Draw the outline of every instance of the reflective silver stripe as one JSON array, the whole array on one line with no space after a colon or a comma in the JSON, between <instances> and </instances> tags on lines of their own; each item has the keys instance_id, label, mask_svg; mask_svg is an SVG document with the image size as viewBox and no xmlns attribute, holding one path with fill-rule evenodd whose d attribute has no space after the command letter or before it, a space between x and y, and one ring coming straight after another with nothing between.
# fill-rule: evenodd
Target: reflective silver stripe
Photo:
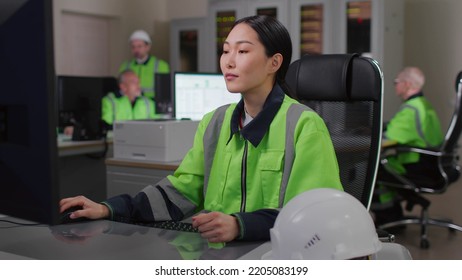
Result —
<instances>
[{"instance_id":1,"label":"reflective silver stripe","mask_svg":"<svg viewBox=\"0 0 462 280\"><path fill-rule=\"evenodd\" d=\"M156 58L155 60L153 72L153 81L151 91L154 92L155 92L155 83L156 81L155 76L158 71L159 63L159 59Z\"/></svg>"},{"instance_id":2,"label":"reflective silver stripe","mask_svg":"<svg viewBox=\"0 0 462 280\"><path fill-rule=\"evenodd\" d=\"M415 120L417 132L421 138L425 143L427 147L431 147L432 146L426 139L422 129L422 125L421 121L420 114L419 110L415 107L408 104L404 104L406 105L403 105L403 109L408 108L415 111Z\"/></svg>"},{"instance_id":3,"label":"reflective silver stripe","mask_svg":"<svg viewBox=\"0 0 462 280\"><path fill-rule=\"evenodd\" d=\"M285 147L285 151L284 168L281 182L279 198L279 208L282 208L288 183L292 168L295 155L294 146L294 136L295 128L301 115L305 111L313 111L308 107L301 104L292 104L289 108L286 115L286 126Z\"/></svg>"},{"instance_id":4,"label":"reflective silver stripe","mask_svg":"<svg viewBox=\"0 0 462 280\"><path fill-rule=\"evenodd\" d=\"M140 191L145 193L149 201L152 212L155 219L157 221L171 220L165 200L164 200L162 195L158 189L150 185Z\"/></svg>"},{"instance_id":5,"label":"reflective silver stripe","mask_svg":"<svg viewBox=\"0 0 462 280\"><path fill-rule=\"evenodd\" d=\"M112 105L112 109L113 115L112 122L113 124L116 119L116 106L115 102L114 95L110 94L112 95L108 95L108 99L109 99Z\"/></svg>"},{"instance_id":6,"label":"reflective silver stripe","mask_svg":"<svg viewBox=\"0 0 462 280\"><path fill-rule=\"evenodd\" d=\"M156 58L155 60L154 69L154 74L158 72L159 61L160 60Z\"/></svg>"},{"instance_id":7,"label":"reflective silver stripe","mask_svg":"<svg viewBox=\"0 0 462 280\"><path fill-rule=\"evenodd\" d=\"M230 105L228 104L220 107L216 109L206 129L203 137L204 155L204 185L203 190L204 198L206 193L212 165L222 125L225 115L226 111Z\"/></svg>"},{"instance_id":8,"label":"reflective silver stripe","mask_svg":"<svg viewBox=\"0 0 462 280\"><path fill-rule=\"evenodd\" d=\"M180 208L182 212L186 217L192 215L196 209L196 205L189 200L176 189L166 177L156 184L163 189L166 194L171 202L175 205ZM162 195L157 188L147 187L142 191L145 192L150 202L150 205L156 220L160 220L159 216L163 219L166 218L167 220L171 218L168 212L168 210Z\"/></svg>"},{"instance_id":9,"label":"reflective silver stripe","mask_svg":"<svg viewBox=\"0 0 462 280\"><path fill-rule=\"evenodd\" d=\"M142 98L145 103L147 115L146 118L150 118L150 108L148 99L146 97L142 97Z\"/></svg>"},{"instance_id":10,"label":"reflective silver stripe","mask_svg":"<svg viewBox=\"0 0 462 280\"><path fill-rule=\"evenodd\" d=\"M247 189L247 162L248 146L248 142L247 139L244 143L244 150L242 158L241 173L241 203L240 212L245 212L246 207Z\"/></svg>"}]
</instances>

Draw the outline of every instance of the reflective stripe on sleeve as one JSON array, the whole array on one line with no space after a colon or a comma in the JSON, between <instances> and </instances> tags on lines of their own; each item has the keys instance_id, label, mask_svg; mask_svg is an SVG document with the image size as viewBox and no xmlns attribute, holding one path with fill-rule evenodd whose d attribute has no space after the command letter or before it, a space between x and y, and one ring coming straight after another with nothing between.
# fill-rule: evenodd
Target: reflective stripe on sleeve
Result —
<instances>
[{"instance_id":1,"label":"reflective stripe on sleeve","mask_svg":"<svg viewBox=\"0 0 462 280\"><path fill-rule=\"evenodd\" d=\"M116 107L115 100L113 95L109 95L108 98L110 101L112 105L112 114L113 112L112 118L112 122L113 124L116 119Z\"/></svg>"}]
</instances>

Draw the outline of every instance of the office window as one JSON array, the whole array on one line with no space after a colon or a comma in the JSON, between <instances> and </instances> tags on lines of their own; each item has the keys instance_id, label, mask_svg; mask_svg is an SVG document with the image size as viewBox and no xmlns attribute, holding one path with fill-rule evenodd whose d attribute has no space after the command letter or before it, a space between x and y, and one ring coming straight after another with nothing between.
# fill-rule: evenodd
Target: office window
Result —
<instances>
[{"instance_id":1,"label":"office window","mask_svg":"<svg viewBox=\"0 0 462 280\"><path fill-rule=\"evenodd\" d=\"M371 1L359 1L355 2L347 2L347 53L369 53L371 50Z\"/></svg>"},{"instance_id":2,"label":"office window","mask_svg":"<svg viewBox=\"0 0 462 280\"><path fill-rule=\"evenodd\" d=\"M323 4L312 4L301 6L300 17L300 56L303 56L305 54L321 54L323 49Z\"/></svg>"}]
</instances>

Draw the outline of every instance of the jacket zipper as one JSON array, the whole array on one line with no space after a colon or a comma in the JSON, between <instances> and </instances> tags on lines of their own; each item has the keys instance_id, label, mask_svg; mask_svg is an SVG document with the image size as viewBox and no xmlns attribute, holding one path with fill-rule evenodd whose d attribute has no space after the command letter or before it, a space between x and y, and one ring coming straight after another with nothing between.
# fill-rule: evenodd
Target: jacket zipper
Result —
<instances>
[{"instance_id":1,"label":"jacket zipper","mask_svg":"<svg viewBox=\"0 0 462 280\"><path fill-rule=\"evenodd\" d=\"M245 139L244 153L243 154L241 169L241 203L240 212L245 212L246 204L246 179L247 161L248 143Z\"/></svg>"}]
</instances>

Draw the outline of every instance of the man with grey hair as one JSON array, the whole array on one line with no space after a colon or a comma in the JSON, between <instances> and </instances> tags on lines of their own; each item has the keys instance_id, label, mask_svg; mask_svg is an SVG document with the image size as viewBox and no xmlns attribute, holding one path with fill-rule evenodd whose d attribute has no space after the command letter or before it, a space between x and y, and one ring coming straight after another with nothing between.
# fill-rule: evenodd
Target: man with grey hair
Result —
<instances>
[{"instance_id":1,"label":"man with grey hair","mask_svg":"<svg viewBox=\"0 0 462 280\"><path fill-rule=\"evenodd\" d=\"M439 119L435 110L423 94L422 89L425 83L425 77L422 71L416 67L406 67L399 73L394 81L396 95L402 99L403 103L398 111L389 122L386 126L384 132L384 139L389 140L401 145L406 145L426 148L439 146L443 141L444 137L442 133ZM374 193L373 203L371 209L375 217L376 226L399 219L403 214L399 197L392 191L382 186L376 186ZM425 172L425 164L421 159L420 155L416 153L408 153L400 155L388 157L388 167L398 173L411 178ZM383 168L379 168L378 179L382 178L389 182L390 174Z\"/></svg>"},{"instance_id":2,"label":"man with grey hair","mask_svg":"<svg viewBox=\"0 0 462 280\"><path fill-rule=\"evenodd\" d=\"M140 87L139 78L133 70L128 69L123 71L119 76L119 91L111 92L106 95L102 100L102 119L108 129L112 129L113 123L118 120L128 120L151 119L157 118L154 102L152 99L141 95L141 91Z\"/></svg>"}]
</instances>

